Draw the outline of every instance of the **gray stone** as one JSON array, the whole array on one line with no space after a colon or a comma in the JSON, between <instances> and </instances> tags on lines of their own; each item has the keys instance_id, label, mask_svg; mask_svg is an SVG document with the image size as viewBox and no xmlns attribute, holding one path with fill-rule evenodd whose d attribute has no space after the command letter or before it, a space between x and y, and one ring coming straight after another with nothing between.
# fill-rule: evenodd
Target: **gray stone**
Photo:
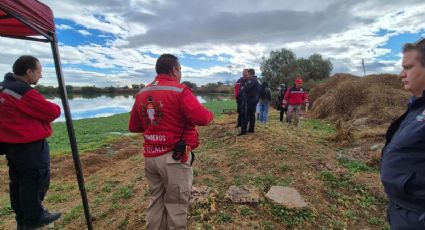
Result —
<instances>
[{"instance_id":1,"label":"gray stone","mask_svg":"<svg viewBox=\"0 0 425 230\"><path fill-rule=\"evenodd\" d=\"M383 143L379 143L380 144L378 144L373 145L369 148L371 152L372 151L383 150L381 149L385 146L384 145Z\"/></svg>"},{"instance_id":2,"label":"gray stone","mask_svg":"<svg viewBox=\"0 0 425 230\"><path fill-rule=\"evenodd\" d=\"M358 118L360 119L355 119L352 123L352 124L354 127L358 127L360 126L365 127L367 125L368 119L369 118Z\"/></svg>"},{"instance_id":3,"label":"gray stone","mask_svg":"<svg viewBox=\"0 0 425 230\"><path fill-rule=\"evenodd\" d=\"M209 202L209 194L211 190L211 188L207 186L204 185L199 187L192 186L191 196L190 197L190 201L189 201L191 206L194 206L208 204Z\"/></svg>"},{"instance_id":4,"label":"gray stone","mask_svg":"<svg viewBox=\"0 0 425 230\"><path fill-rule=\"evenodd\" d=\"M249 185L245 185L239 186L232 185L228 190L226 193L226 198L230 199L233 203L243 203L256 204L259 202L260 198L260 194L257 188L253 186Z\"/></svg>"},{"instance_id":5,"label":"gray stone","mask_svg":"<svg viewBox=\"0 0 425 230\"><path fill-rule=\"evenodd\" d=\"M306 203L304 199L298 192L298 191L292 188L288 187L276 186L272 186L266 195L266 197L276 203L284 206L291 209L294 208L308 208L308 204Z\"/></svg>"}]
</instances>

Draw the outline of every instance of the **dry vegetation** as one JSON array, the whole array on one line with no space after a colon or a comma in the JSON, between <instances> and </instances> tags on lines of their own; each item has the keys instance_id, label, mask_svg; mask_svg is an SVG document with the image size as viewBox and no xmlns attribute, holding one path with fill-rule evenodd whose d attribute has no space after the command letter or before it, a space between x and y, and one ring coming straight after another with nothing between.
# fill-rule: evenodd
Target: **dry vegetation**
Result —
<instances>
[{"instance_id":1,"label":"dry vegetation","mask_svg":"<svg viewBox=\"0 0 425 230\"><path fill-rule=\"evenodd\" d=\"M362 78L346 74L337 74L324 83L316 86L312 89L310 94L313 105L310 117L324 119L335 122L339 120L355 125L360 124L370 126L385 124L399 116L404 111L409 94L402 86L400 79L395 75L390 75L386 74L380 75L372 75Z\"/></svg>"}]
</instances>

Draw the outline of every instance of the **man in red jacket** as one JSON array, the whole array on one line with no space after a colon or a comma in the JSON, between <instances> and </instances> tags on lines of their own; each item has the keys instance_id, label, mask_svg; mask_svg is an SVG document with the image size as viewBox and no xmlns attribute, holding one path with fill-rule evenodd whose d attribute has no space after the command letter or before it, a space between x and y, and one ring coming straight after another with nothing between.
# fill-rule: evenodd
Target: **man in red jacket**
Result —
<instances>
[{"instance_id":1,"label":"man in red jacket","mask_svg":"<svg viewBox=\"0 0 425 230\"><path fill-rule=\"evenodd\" d=\"M52 132L50 123L60 116L60 107L57 105L48 101L37 91L29 85L36 85L41 76L42 68L38 59L32 56L25 55L18 58L13 65L13 74L9 73L5 75L4 81L0 83L0 154L5 154L8 161L10 181L10 193L11 205L16 215L17 229L34 229L53 222L60 217L61 213L50 213L41 205L49 186L50 180L50 163L49 148L46 138L50 136Z\"/></svg>"},{"instance_id":2,"label":"man in red jacket","mask_svg":"<svg viewBox=\"0 0 425 230\"><path fill-rule=\"evenodd\" d=\"M302 88L303 84L303 80L302 79L298 77L295 81L295 87L290 88L286 93L284 99L282 103L282 107L286 107L287 105L287 109L288 123L292 126L298 128L299 126L299 120L302 115L302 105L304 104L306 105L305 109L308 110L309 103L308 98L307 92Z\"/></svg>"},{"instance_id":3,"label":"man in red jacket","mask_svg":"<svg viewBox=\"0 0 425 230\"><path fill-rule=\"evenodd\" d=\"M242 76L242 77L238 79L235 85L234 90L234 95L237 102L237 112L238 114L237 119L237 123L236 127L241 127L242 121L241 123L242 113L243 112L241 108L242 100L242 96L240 93L241 88L242 88L247 80L248 76L248 69L243 69Z\"/></svg>"},{"instance_id":4,"label":"man in red jacket","mask_svg":"<svg viewBox=\"0 0 425 230\"><path fill-rule=\"evenodd\" d=\"M157 75L151 84L142 89L138 94L130 114L129 127L130 132L143 133L144 141L145 174L149 187L151 198L146 217L146 226L147 230L158 229L186 229L189 200L193 179L192 164L194 156L191 151L199 145L198 134L196 130L196 125L208 125L213 119L213 114L201 105L188 87L180 83L181 77L181 67L176 56L169 54L163 54L158 59L156 65Z\"/></svg>"}]
</instances>

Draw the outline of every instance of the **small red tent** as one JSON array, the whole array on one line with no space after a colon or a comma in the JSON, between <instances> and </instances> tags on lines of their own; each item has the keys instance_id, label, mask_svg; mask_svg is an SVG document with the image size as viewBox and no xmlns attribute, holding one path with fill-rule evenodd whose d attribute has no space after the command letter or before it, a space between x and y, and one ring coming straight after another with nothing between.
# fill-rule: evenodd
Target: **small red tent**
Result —
<instances>
[{"instance_id":1,"label":"small red tent","mask_svg":"<svg viewBox=\"0 0 425 230\"><path fill-rule=\"evenodd\" d=\"M69 138L80 191L84 208L85 215L88 229L93 229L84 183L84 179L81 167L75 135L64 81L61 66L58 47L53 14L50 8L46 5L36 0L0 0L0 36L36 41L46 42L50 42L51 44L60 93L64 110Z\"/></svg>"}]
</instances>

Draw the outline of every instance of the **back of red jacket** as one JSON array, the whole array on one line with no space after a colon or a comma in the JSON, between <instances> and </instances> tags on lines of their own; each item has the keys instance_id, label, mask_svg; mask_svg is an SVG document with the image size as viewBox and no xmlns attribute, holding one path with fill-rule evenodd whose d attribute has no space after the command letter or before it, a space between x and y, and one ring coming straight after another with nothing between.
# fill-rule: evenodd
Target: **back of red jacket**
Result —
<instances>
[{"instance_id":1,"label":"back of red jacket","mask_svg":"<svg viewBox=\"0 0 425 230\"><path fill-rule=\"evenodd\" d=\"M159 156L171 151L177 142L182 138L191 149L195 149L199 145L198 134L195 128L196 125L201 126L209 124L213 118L213 114L203 106L199 102L188 87L180 83L173 77L163 74L159 74L155 79L153 83L139 91L130 114L129 127L130 132L142 132L144 137L144 156L149 157Z\"/></svg>"},{"instance_id":2,"label":"back of red jacket","mask_svg":"<svg viewBox=\"0 0 425 230\"><path fill-rule=\"evenodd\" d=\"M34 89L27 83L14 77L13 73L7 73L5 77L4 81L0 83L0 143L28 143L46 138L50 136L52 132L50 123L54 121L60 114L60 107L57 105L46 100L39 92Z\"/></svg>"}]
</instances>

